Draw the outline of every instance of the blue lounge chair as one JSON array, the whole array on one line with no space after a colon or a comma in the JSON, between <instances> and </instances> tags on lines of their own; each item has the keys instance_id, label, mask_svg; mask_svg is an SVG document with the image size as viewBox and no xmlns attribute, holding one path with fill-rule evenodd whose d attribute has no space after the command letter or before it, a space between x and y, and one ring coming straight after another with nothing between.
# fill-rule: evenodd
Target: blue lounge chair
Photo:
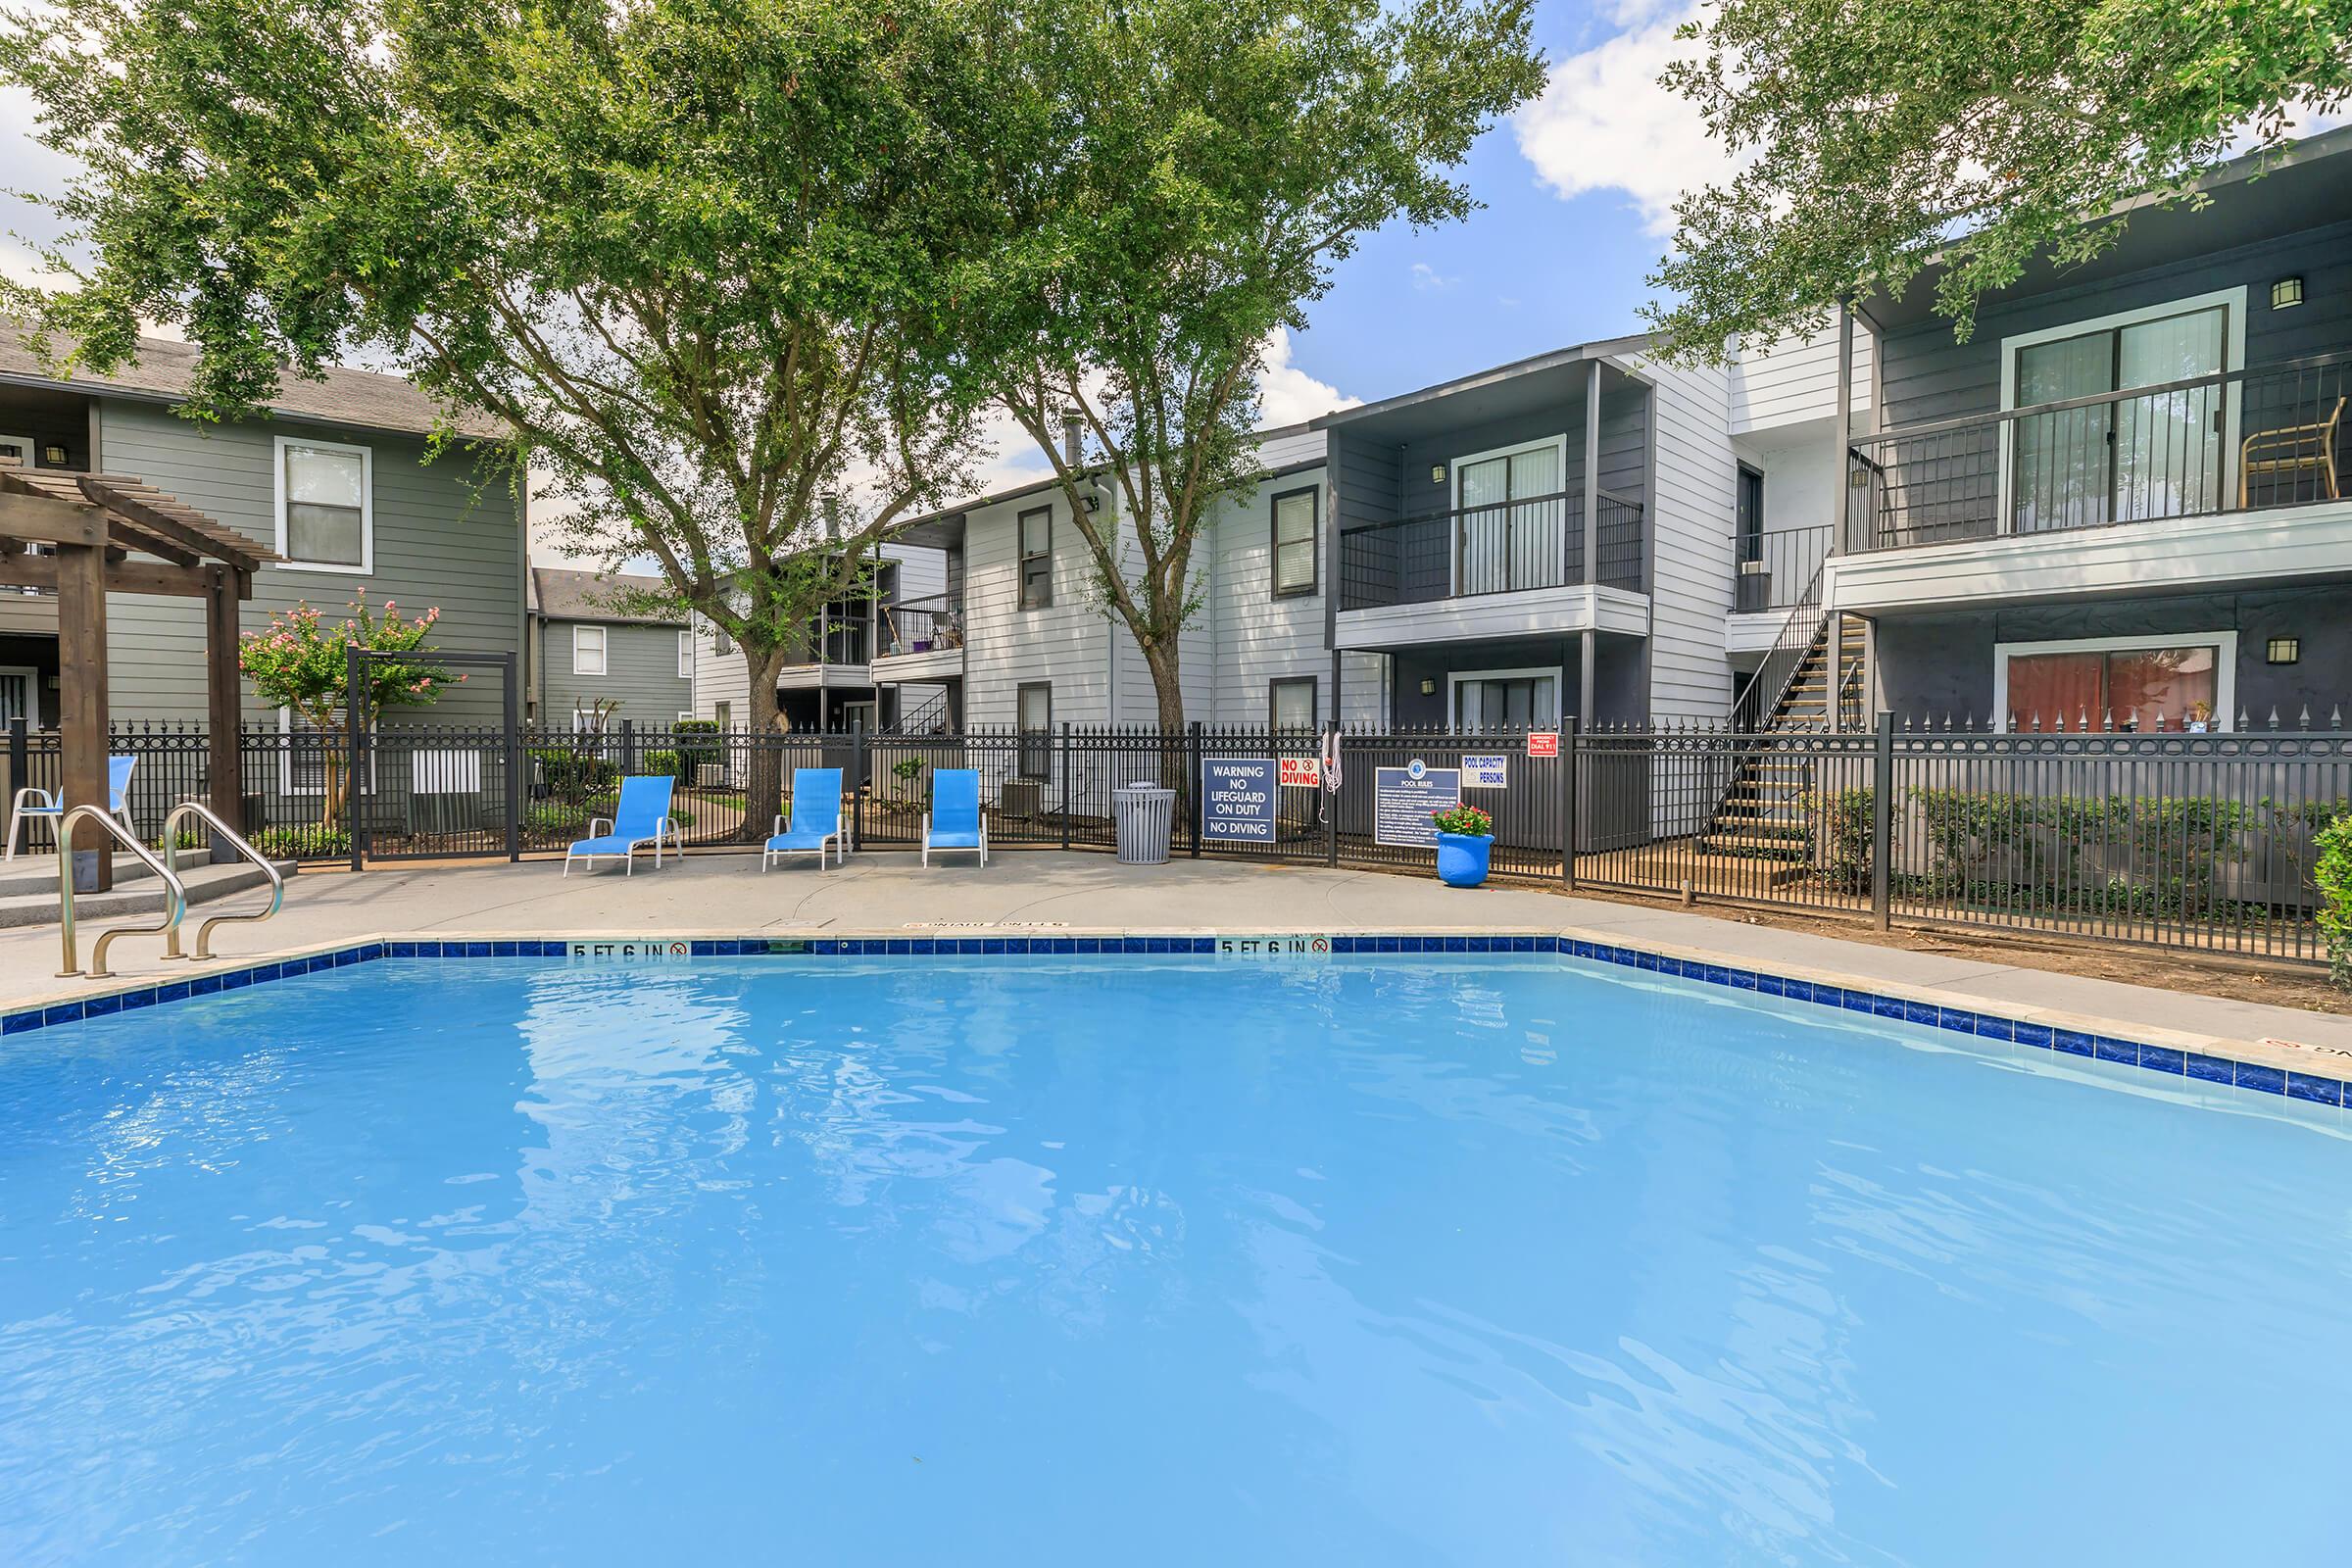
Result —
<instances>
[{"instance_id":1,"label":"blue lounge chair","mask_svg":"<svg viewBox=\"0 0 2352 1568\"><path fill-rule=\"evenodd\" d=\"M978 772L971 769L935 769L932 776L932 805L924 819L922 862L926 867L932 851L977 851L982 867L987 861L987 831L980 804Z\"/></svg>"},{"instance_id":2,"label":"blue lounge chair","mask_svg":"<svg viewBox=\"0 0 2352 1568\"><path fill-rule=\"evenodd\" d=\"M54 821L64 815L66 808L61 791L55 794L38 787L25 787L16 792L9 820L5 860L12 860L17 853L21 824L43 819ZM136 832L128 808L127 792L138 759L132 755L116 755L109 758L109 809L135 838ZM29 849L29 830L24 835Z\"/></svg>"},{"instance_id":3,"label":"blue lounge chair","mask_svg":"<svg viewBox=\"0 0 2352 1568\"><path fill-rule=\"evenodd\" d=\"M624 858L624 874L633 874L633 856L638 848L651 845L657 868L661 863L662 850L665 839L683 856L682 836L669 814L674 779L667 775L634 775L623 778L612 819L593 818L590 837L573 843L567 852L564 873L566 877L574 857L591 862L598 858L616 857Z\"/></svg>"},{"instance_id":4,"label":"blue lounge chair","mask_svg":"<svg viewBox=\"0 0 2352 1568\"><path fill-rule=\"evenodd\" d=\"M789 829L784 816L776 816L773 835L766 840L762 856L763 872L778 858L790 854L815 852L822 870L826 846L831 845L838 866L849 845L850 831L843 821L841 768L799 768L794 771Z\"/></svg>"}]
</instances>

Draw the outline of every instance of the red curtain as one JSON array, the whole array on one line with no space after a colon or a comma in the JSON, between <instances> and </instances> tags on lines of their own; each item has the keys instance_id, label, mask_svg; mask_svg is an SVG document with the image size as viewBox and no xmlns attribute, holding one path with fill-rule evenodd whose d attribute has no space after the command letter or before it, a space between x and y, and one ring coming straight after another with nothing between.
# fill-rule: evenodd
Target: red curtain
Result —
<instances>
[{"instance_id":1,"label":"red curtain","mask_svg":"<svg viewBox=\"0 0 2352 1568\"><path fill-rule=\"evenodd\" d=\"M2098 653L2072 653L2013 657L2008 663L2007 707L2015 727L2027 731L2076 730L2082 727L2086 713L2090 727L2102 727L2105 656Z\"/></svg>"}]
</instances>

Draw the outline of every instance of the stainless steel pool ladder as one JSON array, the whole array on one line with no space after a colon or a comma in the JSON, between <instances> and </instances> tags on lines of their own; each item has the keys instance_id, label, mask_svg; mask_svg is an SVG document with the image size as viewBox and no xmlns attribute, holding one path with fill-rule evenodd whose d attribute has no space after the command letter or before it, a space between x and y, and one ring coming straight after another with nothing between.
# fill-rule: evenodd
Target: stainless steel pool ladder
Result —
<instances>
[{"instance_id":1,"label":"stainless steel pool ladder","mask_svg":"<svg viewBox=\"0 0 2352 1568\"><path fill-rule=\"evenodd\" d=\"M243 837L228 826L207 804L189 799L176 806L166 818L162 838L166 867L175 874L179 827L184 819L193 816L205 822L242 858L259 868L267 879L271 893L266 906L256 911L218 914L200 922L193 954L184 956L197 962L211 957L209 943L215 927L226 923L257 923L272 917L282 906L284 883L280 872ZM182 958L176 921L167 933L167 958Z\"/></svg>"},{"instance_id":2,"label":"stainless steel pool ladder","mask_svg":"<svg viewBox=\"0 0 2352 1568\"><path fill-rule=\"evenodd\" d=\"M161 858L118 820L92 804L73 808L57 823L60 869L61 927L64 964L59 977L80 976L74 901L72 847L74 825L83 819L96 822L158 876L166 891L164 916L157 924L117 927L101 933L94 947L88 978L111 978L105 959L112 941L122 935L161 934L167 938L166 958L209 958L211 933L219 924L264 921L282 907L283 878L274 866L202 802L186 801L174 808L164 822ZM181 825L188 817L199 818L265 874L271 892L267 906L259 910L216 915L200 924L193 956L181 953L178 929L186 913L186 889L176 870L177 842Z\"/></svg>"},{"instance_id":3,"label":"stainless steel pool ladder","mask_svg":"<svg viewBox=\"0 0 2352 1568\"><path fill-rule=\"evenodd\" d=\"M55 825L60 888L60 914L64 966L58 973L60 978L82 976L77 951L73 865L74 828L82 821L94 822L139 859L165 884L164 918L154 926L121 926L101 933L95 945L88 978L109 978L106 957L111 943L121 935L171 933L172 946L176 949L176 928L185 913L185 888L172 867L145 847L130 830L96 804L85 804L69 808Z\"/></svg>"}]
</instances>

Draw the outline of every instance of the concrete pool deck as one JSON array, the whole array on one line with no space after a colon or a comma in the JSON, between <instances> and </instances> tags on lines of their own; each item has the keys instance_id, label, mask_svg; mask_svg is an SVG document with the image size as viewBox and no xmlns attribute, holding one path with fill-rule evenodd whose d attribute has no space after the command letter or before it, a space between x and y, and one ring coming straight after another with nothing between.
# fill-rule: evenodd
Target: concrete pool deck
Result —
<instances>
[{"instance_id":1,"label":"concrete pool deck","mask_svg":"<svg viewBox=\"0 0 2352 1568\"><path fill-rule=\"evenodd\" d=\"M0 931L0 1011L372 938L597 938L900 936L1363 933L1560 934L1972 1008L2037 1023L2203 1050L2352 1079L2352 1018L2005 964L1981 956L1920 953L1665 907L1589 900L1500 885L1463 893L1422 876L1180 859L1159 867L1127 867L1102 855L1020 852L978 869L966 861L924 869L911 853L867 853L821 872L806 860L761 874L756 857L704 855L624 876L616 869L562 876L556 861L304 874L288 881L284 910L268 925L223 927L212 965L164 962L159 938L126 935L113 946L111 980L57 979L61 949L55 926ZM182 935L191 947L197 917L246 904L241 896L192 913ZM82 922L81 956L86 965L101 922Z\"/></svg>"}]
</instances>

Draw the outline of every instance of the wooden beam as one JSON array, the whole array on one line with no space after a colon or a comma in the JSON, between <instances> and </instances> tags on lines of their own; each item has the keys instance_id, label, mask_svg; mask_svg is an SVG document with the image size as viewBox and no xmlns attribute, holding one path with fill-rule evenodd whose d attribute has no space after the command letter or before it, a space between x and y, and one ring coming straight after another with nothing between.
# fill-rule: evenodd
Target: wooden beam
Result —
<instances>
[{"instance_id":1,"label":"wooden beam","mask_svg":"<svg viewBox=\"0 0 2352 1568\"><path fill-rule=\"evenodd\" d=\"M0 535L24 542L92 547L102 547L107 541L104 517L95 508L21 494L0 493Z\"/></svg>"},{"instance_id":2,"label":"wooden beam","mask_svg":"<svg viewBox=\"0 0 2352 1568\"><path fill-rule=\"evenodd\" d=\"M103 811L110 804L108 789L109 754L106 569L100 549L74 545L61 550L55 559L59 576L59 637L61 779L63 805L96 804ZM75 828L74 848L96 852L94 891L112 889L112 842L101 828L85 823Z\"/></svg>"},{"instance_id":3,"label":"wooden beam","mask_svg":"<svg viewBox=\"0 0 2352 1568\"><path fill-rule=\"evenodd\" d=\"M210 520L150 486L116 475L80 475L79 486L88 499L146 530L170 538L209 560L217 560L249 571L275 555L220 525L205 526Z\"/></svg>"},{"instance_id":4,"label":"wooden beam","mask_svg":"<svg viewBox=\"0 0 2352 1568\"><path fill-rule=\"evenodd\" d=\"M150 529L138 525L119 515L108 518L109 537L116 545L147 554L179 565L193 565L208 559Z\"/></svg>"},{"instance_id":5,"label":"wooden beam","mask_svg":"<svg viewBox=\"0 0 2352 1568\"><path fill-rule=\"evenodd\" d=\"M210 792L213 810L237 833L248 833L249 825L244 820L239 734L241 710L238 659L239 619L237 578L243 575L226 566L211 567L212 586L206 600L206 655L208 693L208 738ZM212 846L215 862L235 859L234 852L218 840Z\"/></svg>"},{"instance_id":6,"label":"wooden beam","mask_svg":"<svg viewBox=\"0 0 2352 1568\"><path fill-rule=\"evenodd\" d=\"M121 563L108 565L105 582L109 592L182 597L204 597L212 591L208 568L171 565ZM56 590L61 586L58 556L0 555L0 586L26 586ZM238 598L251 598L251 574L237 573Z\"/></svg>"}]
</instances>

